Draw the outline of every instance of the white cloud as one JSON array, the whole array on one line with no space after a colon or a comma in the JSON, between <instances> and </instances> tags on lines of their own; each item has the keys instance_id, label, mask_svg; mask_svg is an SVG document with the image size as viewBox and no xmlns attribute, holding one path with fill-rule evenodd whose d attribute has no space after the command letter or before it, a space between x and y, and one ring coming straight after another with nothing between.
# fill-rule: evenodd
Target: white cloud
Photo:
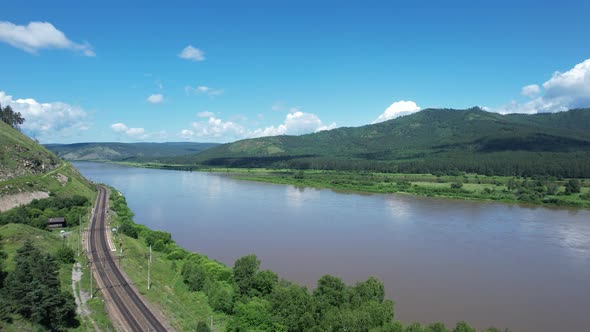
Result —
<instances>
[{"instance_id":1,"label":"white cloud","mask_svg":"<svg viewBox=\"0 0 590 332\"><path fill-rule=\"evenodd\" d=\"M402 100L392 103L373 123L373 124L385 121L420 111L421 109L415 102L411 101L406 101Z\"/></svg>"},{"instance_id":2,"label":"white cloud","mask_svg":"<svg viewBox=\"0 0 590 332\"><path fill-rule=\"evenodd\" d=\"M214 113L209 111L204 111L197 113L197 116L200 117L213 117L214 115Z\"/></svg>"},{"instance_id":3,"label":"white cloud","mask_svg":"<svg viewBox=\"0 0 590 332\"><path fill-rule=\"evenodd\" d=\"M282 124L276 126L272 125L267 127L250 130L239 124L233 121L227 121L211 116L205 121L193 122L190 129L184 129L177 135L185 139L206 138L222 139L226 141L247 138L282 135L298 135L317 132L336 128L336 123L324 124L317 115L310 113L305 113L298 110L288 114Z\"/></svg>"},{"instance_id":4,"label":"white cloud","mask_svg":"<svg viewBox=\"0 0 590 332\"><path fill-rule=\"evenodd\" d=\"M288 113L283 123L277 126L271 126L264 128L260 128L250 132L249 137L258 137L282 135L298 135L311 133L333 129L337 127L335 123L325 125L318 116L312 113L305 113L295 109L293 113Z\"/></svg>"},{"instance_id":5,"label":"white cloud","mask_svg":"<svg viewBox=\"0 0 590 332\"><path fill-rule=\"evenodd\" d=\"M525 113L529 114L566 111L575 108L590 107L590 59L588 59L578 64L571 69L563 73L559 72L555 72L551 78L542 84L543 90L543 95L524 103L519 103L514 101L495 110L500 113Z\"/></svg>"},{"instance_id":6,"label":"white cloud","mask_svg":"<svg viewBox=\"0 0 590 332\"><path fill-rule=\"evenodd\" d=\"M242 136L246 131L244 127L231 121L224 121L218 118L213 117L209 117L209 119L206 123L200 122L193 122L192 126L196 131L196 136L202 136L219 137L223 136L238 137Z\"/></svg>"},{"instance_id":7,"label":"white cloud","mask_svg":"<svg viewBox=\"0 0 590 332\"><path fill-rule=\"evenodd\" d=\"M206 86L198 86L194 88L190 86L185 86L185 92L188 94L192 94L190 93L197 94L205 94L211 96L217 96L223 94L223 89L216 89Z\"/></svg>"},{"instance_id":8,"label":"white cloud","mask_svg":"<svg viewBox=\"0 0 590 332\"><path fill-rule=\"evenodd\" d=\"M128 128L125 124L121 123L116 123L111 125L111 129L116 132L120 133L124 132L128 130Z\"/></svg>"},{"instance_id":9,"label":"white cloud","mask_svg":"<svg viewBox=\"0 0 590 332\"><path fill-rule=\"evenodd\" d=\"M536 97L540 92L541 91L539 86L536 84L531 84L533 85L528 85L523 87L521 90L521 94L524 96L531 98Z\"/></svg>"},{"instance_id":10,"label":"white cloud","mask_svg":"<svg viewBox=\"0 0 590 332\"><path fill-rule=\"evenodd\" d=\"M0 41L30 53L36 54L39 49L66 49L82 53L83 55L93 57L95 54L91 46L87 43L76 43L67 38L63 32L55 28L51 23L45 22L31 22L27 25L16 25L10 22L4 21L0 21Z\"/></svg>"},{"instance_id":11,"label":"white cloud","mask_svg":"<svg viewBox=\"0 0 590 332\"><path fill-rule=\"evenodd\" d=\"M164 98L165 97L161 94L151 94L147 99L147 101L153 104L157 104L163 102Z\"/></svg>"},{"instance_id":12,"label":"white cloud","mask_svg":"<svg viewBox=\"0 0 590 332\"><path fill-rule=\"evenodd\" d=\"M144 128L131 128L126 125L123 123L115 123L110 126L113 131L120 134L124 134L128 136L130 138L137 140L145 140L153 136L153 134L147 133ZM163 132L160 132L156 134L160 134Z\"/></svg>"},{"instance_id":13,"label":"white cloud","mask_svg":"<svg viewBox=\"0 0 590 332\"><path fill-rule=\"evenodd\" d=\"M21 128L27 134L45 141L51 140L61 136L88 129L88 113L81 108L62 102L41 103L32 98L16 99L0 90L0 103L3 107L9 105L12 107L15 112L20 112L25 121Z\"/></svg>"},{"instance_id":14,"label":"white cloud","mask_svg":"<svg viewBox=\"0 0 590 332\"><path fill-rule=\"evenodd\" d=\"M195 135L195 133L193 131L185 129L182 129L180 133L180 137L182 137L184 139L190 139L194 137Z\"/></svg>"},{"instance_id":15,"label":"white cloud","mask_svg":"<svg viewBox=\"0 0 590 332\"><path fill-rule=\"evenodd\" d=\"M179 57L185 59L193 61L203 61L205 60L204 53L203 51L190 45L189 45L183 49L179 55Z\"/></svg>"}]
</instances>

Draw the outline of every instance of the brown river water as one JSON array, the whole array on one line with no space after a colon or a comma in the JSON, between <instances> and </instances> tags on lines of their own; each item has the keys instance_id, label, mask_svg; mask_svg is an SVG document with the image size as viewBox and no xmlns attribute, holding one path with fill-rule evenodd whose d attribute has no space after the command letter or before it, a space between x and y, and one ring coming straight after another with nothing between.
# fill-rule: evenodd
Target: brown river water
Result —
<instances>
[{"instance_id":1,"label":"brown river water","mask_svg":"<svg viewBox=\"0 0 590 332\"><path fill-rule=\"evenodd\" d=\"M188 249L200 252L231 266L237 258L254 252L261 260L263 268L274 270L282 277L313 288L317 279L324 274L332 274L351 284L375 275L384 282L388 298L395 301L395 317L406 323L417 321L424 323L440 321L452 326L461 319L480 329L492 326L525 332L564 331L590 331L590 211L519 206L507 204L440 199L400 195L373 195L345 194L324 190L242 181L204 173L143 169L96 163L73 163L90 180L113 185L125 195L138 223L171 232L176 242Z\"/></svg>"}]
</instances>

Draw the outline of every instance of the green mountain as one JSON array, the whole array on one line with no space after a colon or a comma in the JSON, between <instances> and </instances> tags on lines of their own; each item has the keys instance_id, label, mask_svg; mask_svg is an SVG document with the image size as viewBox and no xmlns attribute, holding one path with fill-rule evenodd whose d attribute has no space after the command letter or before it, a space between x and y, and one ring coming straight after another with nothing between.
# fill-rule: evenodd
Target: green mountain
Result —
<instances>
[{"instance_id":1,"label":"green mountain","mask_svg":"<svg viewBox=\"0 0 590 332\"><path fill-rule=\"evenodd\" d=\"M215 147L192 156L169 158L168 163L198 164L212 166L333 169L415 173L452 172L461 171L492 175L549 175L569 177L590 177L590 109L579 109L566 112L529 115L519 114L504 115L484 111L478 107L464 110L444 109L427 109L417 113L376 124L352 128L342 128L299 136L278 136L244 140Z\"/></svg>"},{"instance_id":2,"label":"green mountain","mask_svg":"<svg viewBox=\"0 0 590 332\"><path fill-rule=\"evenodd\" d=\"M86 143L64 144L50 144L44 145L56 154L61 158L74 161L119 161L142 162L148 161L155 162L162 158L190 154L194 154L218 145L217 143L167 142L169 143Z\"/></svg>"}]
</instances>

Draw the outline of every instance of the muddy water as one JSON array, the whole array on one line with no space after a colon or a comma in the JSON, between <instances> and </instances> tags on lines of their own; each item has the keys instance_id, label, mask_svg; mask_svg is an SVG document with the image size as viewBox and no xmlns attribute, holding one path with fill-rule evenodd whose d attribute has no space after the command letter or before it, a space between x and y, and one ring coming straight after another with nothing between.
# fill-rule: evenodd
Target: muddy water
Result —
<instances>
[{"instance_id":1,"label":"muddy water","mask_svg":"<svg viewBox=\"0 0 590 332\"><path fill-rule=\"evenodd\" d=\"M492 325L517 331L587 331L590 324L590 211L523 207L512 205L427 198L399 195L362 195L241 181L203 173L141 169L106 164L76 163L76 167L88 178L115 186L124 193L137 221L152 228L170 231L177 242L188 249L201 252L230 265L240 256L254 252L263 261L263 267L276 271L280 276L312 287L321 274L332 274L352 283L374 275L385 282L388 297L395 301L396 318L406 322L418 321L425 323L441 321L453 326L458 320L464 320L481 329Z\"/></svg>"}]
</instances>

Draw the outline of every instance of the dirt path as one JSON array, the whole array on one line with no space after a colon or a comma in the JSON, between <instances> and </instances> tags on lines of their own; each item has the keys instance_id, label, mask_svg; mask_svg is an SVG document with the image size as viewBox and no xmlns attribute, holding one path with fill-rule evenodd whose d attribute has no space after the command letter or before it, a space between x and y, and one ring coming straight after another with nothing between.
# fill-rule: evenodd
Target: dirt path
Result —
<instances>
[{"instance_id":1,"label":"dirt path","mask_svg":"<svg viewBox=\"0 0 590 332\"><path fill-rule=\"evenodd\" d=\"M75 300L77 307L77 312L80 317L84 319L85 318L89 320L93 326L94 330L100 332L100 330L97 325L91 317L91 311L87 308L86 302L88 301L89 295L88 293L83 291L81 287L81 281L82 273L81 266L79 262L78 262L73 265L72 272L72 289L74 294ZM77 283L78 287L75 287ZM79 289L79 292L76 290Z\"/></svg>"}]
</instances>

